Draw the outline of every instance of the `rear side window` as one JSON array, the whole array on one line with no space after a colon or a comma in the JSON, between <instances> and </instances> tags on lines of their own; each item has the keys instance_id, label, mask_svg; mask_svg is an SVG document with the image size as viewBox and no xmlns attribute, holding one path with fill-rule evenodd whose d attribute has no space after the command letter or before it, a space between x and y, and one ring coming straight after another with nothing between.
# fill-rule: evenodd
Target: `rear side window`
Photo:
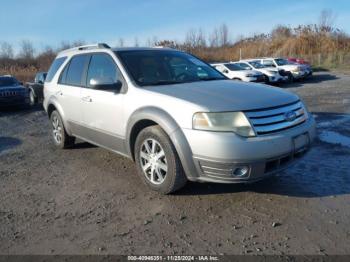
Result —
<instances>
[{"instance_id":1,"label":"rear side window","mask_svg":"<svg viewBox=\"0 0 350 262\"><path fill-rule=\"evenodd\" d=\"M62 84L77 86L82 86L82 81L86 65L87 65L88 59L91 57L88 55L80 55L72 58L70 62L68 68L67 66L64 73L63 71L63 77L66 79L61 79Z\"/></svg>"},{"instance_id":2,"label":"rear side window","mask_svg":"<svg viewBox=\"0 0 350 262\"><path fill-rule=\"evenodd\" d=\"M51 82L56 73L61 66L63 64L67 57L62 57L55 59L50 68L47 74L45 82Z\"/></svg>"}]
</instances>

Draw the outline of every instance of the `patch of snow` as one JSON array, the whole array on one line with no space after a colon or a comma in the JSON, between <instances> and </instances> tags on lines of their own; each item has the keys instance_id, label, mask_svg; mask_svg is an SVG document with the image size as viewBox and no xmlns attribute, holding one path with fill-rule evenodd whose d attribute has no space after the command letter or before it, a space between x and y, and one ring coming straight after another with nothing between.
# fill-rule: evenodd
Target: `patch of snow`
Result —
<instances>
[{"instance_id":1,"label":"patch of snow","mask_svg":"<svg viewBox=\"0 0 350 262\"><path fill-rule=\"evenodd\" d=\"M348 115L341 115L343 116L339 119L327 121L322 121L317 123L317 126L323 128L331 127L335 127L346 122L350 122L350 116Z\"/></svg>"},{"instance_id":2,"label":"patch of snow","mask_svg":"<svg viewBox=\"0 0 350 262\"><path fill-rule=\"evenodd\" d=\"M339 144L346 147L350 147L350 137L346 136L343 135L333 131L322 131L320 135L319 134L319 139L322 141L333 144Z\"/></svg>"}]
</instances>

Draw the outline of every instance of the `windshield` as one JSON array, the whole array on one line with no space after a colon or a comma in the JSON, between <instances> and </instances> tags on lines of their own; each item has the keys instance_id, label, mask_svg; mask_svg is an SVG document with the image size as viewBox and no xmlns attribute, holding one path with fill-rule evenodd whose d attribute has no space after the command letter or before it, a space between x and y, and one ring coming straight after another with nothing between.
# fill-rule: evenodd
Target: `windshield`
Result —
<instances>
[{"instance_id":1,"label":"windshield","mask_svg":"<svg viewBox=\"0 0 350 262\"><path fill-rule=\"evenodd\" d=\"M11 77L0 77L0 87L11 86L13 86L18 85L18 84L17 80Z\"/></svg>"},{"instance_id":2,"label":"windshield","mask_svg":"<svg viewBox=\"0 0 350 262\"><path fill-rule=\"evenodd\" d=\"M173 84L191 82L228 79L226 77L205 63L195 57L183 52L176 51L154 50L138 50L136 51L117 51L116 53L119 57L131 76L137 84L141 86Z\"/></svg>"},{"instance_id":3,"label":"windshield","mask_svg":"<svg viewBox=\"0 0 350 262\"><path fill-rule=\"evenodd\" d=\"M231 71L235 71L246 70L240 66L236 64L230 64L228 63L224 65Z\"/></svg>"},{"instance_id":4,"label":"windshield","mask_svg":"<svg viewBox=\"0 0 350 262\"><path fill-rule=\"evenodd\" d=\"M257 69L263 68L267 67L265 66L258 61L250 61L249 64L253 66L253 67Z\"/></svg>"},{"instance_id":5,"label":"windshield","mask_svg":"<svg viewBox=\"0 0 350 262\"><path fill-rule=\"evenodd\" d=\"M277 65L281 66L291 64L285 59L275 59L275 61L277 64Z\"/></svg>"}]
</instances>

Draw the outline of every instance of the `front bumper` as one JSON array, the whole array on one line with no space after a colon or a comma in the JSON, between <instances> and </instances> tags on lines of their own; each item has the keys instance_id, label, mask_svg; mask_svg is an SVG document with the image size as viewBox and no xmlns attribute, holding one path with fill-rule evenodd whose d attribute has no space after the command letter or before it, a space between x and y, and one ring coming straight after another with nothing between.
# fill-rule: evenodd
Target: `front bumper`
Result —
<instances>
[{"instance_id":1,"label":"front bumper","mask_svg":"<svg viewBox=\"0 0 350 262\"><path fill-rule=\"evenodd\" d=\"M13 97L6 97L0 98L0 108L2 108L18 106L28 105L29 103L29 97L27 96L17 96Z\"/></svg>"},{"instance_id":2,"label":"front bumper","mask_svg":"<svg viewBox=\"0 0 350 262\"><path fill-rule=\"evenodd\" d=\"M263 135L251 138L243 138L231 133L210 132L186 129L183 130L193 154L193 161L196 168L196 174L191 174L188 178L193 181L225 183L248 183L257 181L281 171L300 158L303 154L307 152L316 135L315 122L312 117L306 122L299 126L291 128L285 131L267 135ZM301 135L308 138L304 144L296 146L294 141ZM244 168L249 170L243 177L235 175L236 168Z\"/></svg>"},{"instance_id":3,"label":"front bumper","mask_svg":"<svg viewBox=\"0 0 350 262\"><path fill-rule=\"evenodd\" d=\"M307 76L307 72L305 71L293 71L291 72L293 76L295 79L299 79L304 77Z\"/></svg>"}]
</instances>

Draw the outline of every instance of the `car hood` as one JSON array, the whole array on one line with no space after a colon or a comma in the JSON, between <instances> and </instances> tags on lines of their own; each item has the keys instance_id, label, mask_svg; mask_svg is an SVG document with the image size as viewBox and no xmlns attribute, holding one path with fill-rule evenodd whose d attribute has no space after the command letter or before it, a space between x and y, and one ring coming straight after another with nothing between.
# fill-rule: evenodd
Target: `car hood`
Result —
<instances>
[{"instance_id":1,"label":"car hood","mask_svg":"<svg viewBox=\"0 0 350 262\"><path fill-rule=\"evenodd\" d=\"M230 80L218 80L214 81L204 81L171 85L144 87L149 91L183 100L191 103L210 111L237 111L257 109L272 107L294 102L299 100L298 96L275 87L271 87L266 85L253 83L238 82Z\"/></svg>"},{"instance_id":2,"label":"car hood","mask_svg":"<svg viewBox=\"0 0 350 262\"><path fill-rule=\"evenodd\" d=\"M22 86L0 86L0 91L22 91L26 89Z\"/></svg>"},{"instance_id":3,"label":"car hood","mask_svg":"<svg viewBox=\"0 0 350 262\"><path fill-rule=\"evenodd\" d=\"M272 71L277 73L278 71L279 70L273 67L267 67L263 68L255 69L257 70L264 73L267 73Z\"/></svg>"},{"instance_id":4,"label":"car hood","mask_svg":"<svg viewBox=\"0 0 350 262\"><path fill-rule=\"evenodd\" d=\"M255 75L261 75L262 73L256 70L238 70L240 71L236 71L234 72L239 72L243 74L244 75L252 74Z\"/></svg>"},{"instance_id":5,"label":"car hood","mask_svg":"<svg viewBox=\"0 0 350 262\"><path fill-rule=\"evenodd\" d=\"M287 65L279 66L279 68L289 71L292 70L296 70L301 66L294 64L291 64Z\"/></svg>"}]
</instances>

